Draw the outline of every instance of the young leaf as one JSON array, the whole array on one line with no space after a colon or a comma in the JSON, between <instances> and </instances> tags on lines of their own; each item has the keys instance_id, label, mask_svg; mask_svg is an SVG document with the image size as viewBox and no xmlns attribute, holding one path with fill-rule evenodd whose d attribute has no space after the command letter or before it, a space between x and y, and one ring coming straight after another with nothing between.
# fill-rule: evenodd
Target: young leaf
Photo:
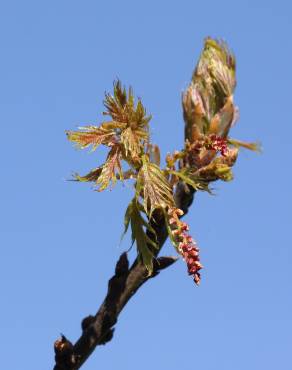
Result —
<instances>
[{"instance_id":1,"label":"young leaf","mask_svg":"<svg viewBox=\"0 0 292 370\"><path fill-rule=\"evenodd\" d=\"M73 180L71 181L88 182L93 182L97 183L103 168L103 165L92 170L87 174L83 176L81 176L77 173L76 172L73 176ZM121 177L120 173L116 173L116 176L117 180L122 180L122 179L126 180L135 178L137 176L136 175L132 170L128 170L124 172L123 172Z\"/></svg>"},{"instance_id":2,"label":"young leaf","mask_svg":"<svg viewBox=\"0 0 292 370\"><path fill-rule=\"evenodd\" d=\"M261 147L259 143L254 143L244 142L239 140L228 138L228 143L234 146L239 148L240 147L254 151L261 152Z\"/></svg>"},{"instance_id":3,"label":"young leaf","mask_svg":"<svg viewBox=\"0 0 292 370\"><path fill-rule=\"evenodd\" d=\"M149 275L151 275L153 270L153 254L149 247L151 246L157 249L157 244L146 234L146 230L149 230L154 236L155 233L152 227L144 219L141 215L140 208L135 198L130 202L125 214L124 223L125 229L123 235L127 232L129 225L131 225L132 235L132 243L136 242L137 248L142 261L145 266L147 270Z\"/></svg>"},{"instance_id":4,"label":"young leaf","mask_svg":"<svg viewBox=\"0 0 292 370\"><path fill-rule=\"evenodd\" d=\"M96 182L97 185L99 186L98 191L102 191L105 190L109 185L111 181L113 185L116 183L117 179L117 172L119 176L119 179L123 180L123 174L120 161L122 156L121 149L119 145L114 145L116 146L113 146L108 154L107 159L105 163L102 167L102 170Z\"/></svg>"},{"instance_id":5,"label":"young leaf","mask_svg":"<svg viewBox=\"0 0 292 370\"><path fill-rule=\"evenodd\" d=\"M189 185L195 190L200 190L210 192L210 190L208 187L208 183L204 181L201 180L201 181L194 176L192 176L191 172L189 169L185 168L179 171L169 170L168 173L169 173L176 176L185 183Z\"/></svg>"},{"instance_id":6,"label":"young leaf","mask_svg":"<svg viewBox=\"0 0 292 370\"><path fill-rule=\"evenodd\" d=\"M125 106L127 102L127 93L125 88L122 88L121 82L119 80L115 82L114 83L114 96L111 95L107 93L105 96L104 105L107 110L108 111L103 114L112 116L113 120L120 121L120 122L124 122L126 121L122 119L123 117L123 111Z\"/></svg>"},{"instance_id":7,"label":"young leaf","mask_svg":"<svg viewBox=\"0 0 292 370\"><path fill-rule=\"evenodd\" d=\"M144 207L146 214L151 218L153 211L158 208L166 208L167 206L171 207L174 206L174 201L171 187L160 168L156 164L149 162L148 157L144 156L142 158L142 165L139 172L137 177L136 194L136 199L138 199L142 194Z\"/></svg>"},{"instance_id":8,"label":"young leaf","mask_svg":"<svg viewBox=\"0 0 292 370\"><path fill-rule=\"evenodd\" d=\"M124 220L124 230L121 239L123 239L124 235L127 233L129 225L131 221L133 210L133 201L131 201L128 206L125 213ZM132 240L133 242L133 237Z\"/></svg>"},{"instance_id":9,"label":"young leaf","mask_svg":"<svg viewBox=\"0 0 292 370\"><path fill-rule=\"evenodd\" d=\"M96 182L98 179L102 171L102 166L101 166L92 170L87 174L83 176L78 175L80 174L75 173L74 176L74 180L81 182Z\"/></svg>"},{"instance_id":10,"label":"young leaf","mask_svg":"<svg viewBox=\"0 0 292 370\"><path fill-rule=\"evenodd\" d=\"M76 144L78 148L82 149L86 148L92 144L92 150L94 150L101 144L109 146L115 143L115 137L116 135L114 130L109 128L100 127L92 126L87 126L78 128L83 131L66 131L67 137L68 139Z\"/></svg>"},{"instance_id":11,"label":"young leaf","mask_svg":"<svg viewBox=\"0 0 292 370\"><path fill-rule=\"evenodd\" d=\"M152 116L146 116L146 111L141 101L139 99L135 108L135 104L133 92L130 87L127 94L126 88L122 88L121 81L114 82L114 95L106 94L104 104L107 110L104 114L110 115L115 123L119 124L120 130L115 130L120 142L124 148L126 159L129 162L139 162L140 156L143 154L144 146L149 140L149 122Z\"/></svg>"},{"instance_id":12,"label":"young leaf","mask_svg":"<svg viewBox=\"0 0 292 370\"><path fill-rule=\"evenodd\" d=\"M125 123L133 129L142 128L146 131L148 131L148 124L152 116L146 116L146 111L141 101L139 99L136 108L135 107L134 97L132 89L130 87L127 94L126 89L122 87L120 80L114 82L114 95L106 94L105 96L104 105L107 110L104 114L112 117L114 121Z\"/></svg>"},{"instance_id":13,"label":"young leaf","mask_svg":"<svg viewBox=\"0 0 292 370\"><path fill-rule=\"evenodd\" d=\"M198 171L194 172L193 176L197 178L198 180L199 181L212 182L220 179L224 181L231 181L233 178L231 167L228 162L228 160L224 157L219 157L217 158L216 158L208 165L199 169Z\"/></svg>"},{"instance_id":14,"label":"young leaf","mask_svg":"<svg viewBox=\"0 0 292 370\"><path fill-rule=\"evenodd\" d=\"M127 155L125 156L130 155L132 159L136 160L139 159L141 151L142 151L144 140L145 142L148 138L148 133L142 130L134 130L130 127L129 127L122 131L121 136L121 141L124 146L126 154Z\"/></svg>"}]
</instances>

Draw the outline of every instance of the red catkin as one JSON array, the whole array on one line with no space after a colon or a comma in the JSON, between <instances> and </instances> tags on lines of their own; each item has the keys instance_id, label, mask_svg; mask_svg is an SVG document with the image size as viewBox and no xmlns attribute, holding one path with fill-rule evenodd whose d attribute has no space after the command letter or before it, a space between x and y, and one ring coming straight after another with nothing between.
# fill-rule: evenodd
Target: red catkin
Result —
<instances>
[{"instance_id":1,"label":"red catkin","mask_svg":"<svg viewBox=\"0 0 292 370\"><path fill-rule=\"evenodd\" d=\"M188 234L189 228L188 224L180 220L179 218L183 213L180 209L174 208L168 210L169 219L169 223L171 227L174 240L177 246L177 249L184 259L187 265L188 273L193 276L193 280L198 286L200 282L200 275L199 271L203 267L200 262L199 249L196 243L190 235Z\"/></svg>"}]
</instances>

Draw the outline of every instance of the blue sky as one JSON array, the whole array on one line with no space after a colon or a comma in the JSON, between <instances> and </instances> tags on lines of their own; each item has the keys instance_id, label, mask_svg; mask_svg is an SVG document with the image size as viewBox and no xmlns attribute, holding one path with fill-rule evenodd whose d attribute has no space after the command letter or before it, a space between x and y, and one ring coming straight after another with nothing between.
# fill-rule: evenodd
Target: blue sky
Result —
<instances>
[{"instance_id":1,"label":"blue sky","mask_svg":"<svg viewBox=\"0 0 292 370\"><path fill-rule=\"evenodd\" d=\"M185 264L181 261L144 286L127 306L120 318L113 341L104 347L99 347L83 367L84 370L122 368L126 370L147 369L254 370L290 369L292 340L291 249L291 173L289 164L291 156L291 108L292 9L290 1L129 1L27 1L1 2L0 29L1 46L0 73L1 159L0 282L2 299L0 319L1 362L3 369L53 369L53 343L61 331L73 341L80 336L80 320L97 309L106 291L107 283L119 254L130 246L128 238L119 246L124 211L131 196L131 189L118 186L112 191L101 194L92 191L90 186L65 181L73 171L85 172L103 161L104 151L92 153L78 151L67 142L64 131L84 124L101 122L103 91L111 90L113 81L117 76L126 84L131 84L153 116L152 125L153 140L160 145L164 154L183 145L183 125L180 100L182 91L187 85L206 36L223 37L236 54L238 67L236 101L241 110L240 120L231 135L241 139L262 141L264 152L260 155L242 151L235 169L235 181L216 185L216 197L200 193L186 219L201 248L201 258L205 268L202 272L202 284L198 289L187 275ZM168 241L163 253L175 254Z\"/></svg>"}]
</instances>

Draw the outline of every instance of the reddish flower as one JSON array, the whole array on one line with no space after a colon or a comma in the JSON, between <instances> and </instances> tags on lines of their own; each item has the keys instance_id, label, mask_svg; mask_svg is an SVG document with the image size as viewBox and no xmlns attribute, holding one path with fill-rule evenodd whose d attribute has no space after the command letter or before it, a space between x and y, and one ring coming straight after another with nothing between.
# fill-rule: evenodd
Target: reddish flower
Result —
<instances>
[{"instance_id":1,"label":"reddish flower","mask_svg":"<svg viewBox=\"0 0 292 370\"><path fill-rule=\"evenodd\" d=\"M222 156L226 156L228 152L227 140L214 134L213 133L210 137L211 142L209 145L210 149L212 149L220 152Z\"/></svg>"},{"instance_id":2,"label":"reddish flower","mask_svg":"<svg viewBox=\"0 0 292 370\"><path fill-rule=\"evenodd\" d=\"M196 243L193 239L188 233L189 227L187 223L180 221L179 217L184 213L180 209L174 208L168 210L169 219L169 223L171 227L173 239L177 247L178 252L180 253L186 262L188 270L189 275L192 275L195 283L199 286L200 280L200 275L199 270L203 267L200 262L199 249Z\"/></svg>"}]
</instances>

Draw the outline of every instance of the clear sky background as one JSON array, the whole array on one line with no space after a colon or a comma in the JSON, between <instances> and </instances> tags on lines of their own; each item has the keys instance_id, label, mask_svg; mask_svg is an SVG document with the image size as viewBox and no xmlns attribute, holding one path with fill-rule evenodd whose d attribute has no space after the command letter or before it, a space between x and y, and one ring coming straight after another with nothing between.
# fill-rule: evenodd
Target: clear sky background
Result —
<instances>
[{"instance_id":1,"label":"clear sky background","mask_svg":"<svg viewBox=\"0 0 292 370\"><path fill-rule=\"evenodd\" d=\"M93 153L77 151L66 139L64 131L85 124L101 122L103 91L112 89L112 82L117 77L131 85L153 115L152 126L153 140L161 145L163 154L183 146L181 94L188 83L206 36L223 37L236 54L238 66L236 100L241 112L240 120L231 135L240 139L261 141L264 150L262 155L242 151L235 169L235 180L231 183L216 183L216 197L200 193L186 219L201 248L202 269L202 284L197 288L186 274L186 265L181 261L144 286L130 302L120 317L113 341L103 347L99 347L83 367L84 370L141 369L259 370L291 370L292 333L291 252L291 111L292 7L290 1L129 1L67 0L36 1L1 1L0 43L1 47L0 70L1 163L0 268L1 303L0 308L0 340L1 368L7 370L28 370L53 369L53 343L62 331L73 342L80 336L80 319L95 312L102 300L119 254L129 247L129 237L119 246L124 211L131 196L131 189L120 186L101 194L93 192L90 185L67 182L74 170L83 173L102 162L104 150ZM168 241L163 253L175 254Z\"/></svg>"}]
</instances>

